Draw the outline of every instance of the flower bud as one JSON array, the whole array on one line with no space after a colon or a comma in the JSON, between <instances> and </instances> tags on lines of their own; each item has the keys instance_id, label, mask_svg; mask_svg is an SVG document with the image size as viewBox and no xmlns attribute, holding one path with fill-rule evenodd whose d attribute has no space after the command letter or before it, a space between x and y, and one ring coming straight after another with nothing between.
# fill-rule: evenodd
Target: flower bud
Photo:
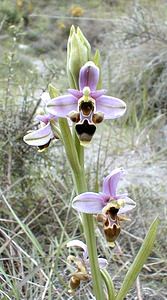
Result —
<instances>
[{"instance_id":1,"label":"flower bud","mask_svg":"<svg viewBox=\"0 0 167 300\"><path fill-rule=\"evenodd\" d=\"M79 28L78 26L77 31L73 25L71 28L69 37L67 45L67 71L70 87L73 88L78 89L78 85L79 73L80 69L86 62L90 60L90 57L91 47L89 43Z\"/></svg>"}]
</instances>

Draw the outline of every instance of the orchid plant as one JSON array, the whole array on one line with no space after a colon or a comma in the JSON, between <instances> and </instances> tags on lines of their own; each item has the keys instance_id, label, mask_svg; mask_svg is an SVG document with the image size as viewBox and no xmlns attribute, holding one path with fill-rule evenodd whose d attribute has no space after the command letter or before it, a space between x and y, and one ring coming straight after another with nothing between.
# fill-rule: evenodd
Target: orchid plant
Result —
<instances>
[{"instance_id":1,"label":"orchid plant","mask_svg":"<svg viewBox=\"0 0 167 300\"><path fill-rule=\"evenodd\" d=\"M101 79L100 56L98 50L93 57L91 52L91 48L89 43L79 28L75 29L72 25L67 46L67 71L70 87L67 94L63 95L58 95L57 89L49 85L49 94L45 93L42 97L44 100L44 113L35 117L38 122L39 128L30 132L25 135L24 140L28 145L35 146L41 151L45 150L53 140L59 139L63 144L70 165L76 193L71 206L79 213L81 213L81 220L84 231L86 243L78 240L72 240L67 242L67 247L76 247L82 249L82 253L81 257L70 255L67 260L69 264L75 264L75 269L71 274L69 284L69 292L74 293L80 286L80 282L92 281L94 295L97 300L123 300L130 289L152 249L157 230L158 220L156 219L151 226L140 250L127 273L119 291L115 291L112 280L106 268L108 264L105 258L98 258L97 251L97 244L95 232L95 220L102 222L104 234L109 246L113 246L121 231L121 221L128 219L124 214L136 207L136 203L125 193L120 195L117 191L117 186L124 174L123 168L117 168L111 171L109 175L103 179L102 193L88 192L84 166L84 146L91 142L93 136L96 130L96 126L106 119L115 119L123 116L126 110L126 105L124 101L120 99L106 95L106 90L101 88Z\"/></svg>"}]
</instances>

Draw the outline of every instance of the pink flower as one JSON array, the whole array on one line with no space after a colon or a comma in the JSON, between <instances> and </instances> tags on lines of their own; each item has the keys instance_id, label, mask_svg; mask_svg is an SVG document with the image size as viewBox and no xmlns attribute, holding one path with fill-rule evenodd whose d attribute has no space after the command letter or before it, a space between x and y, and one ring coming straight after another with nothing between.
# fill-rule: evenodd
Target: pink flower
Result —
<instances>
[{"instance_id":1,"label":"pink flower","mask_svg":"<svg viewBox=\"0 0 167 300\"><path fill-rule=\"evenodd\" d=\"M71 292L71 293L78 287L79 287L81 281L86 281L90 279L91 278L90 273L90 265L88 255L87 246L81 241L77 240L73 240L67 243L67 247L77 247L82 249L83 251L81 257L77 257L70 255L68 257L68 261L70 264L73 263L77 266L77 270L71 274L71 276L69 284L70 288L69 292ZM102 258L98 258L98 260L100 268L104 268L107 267L108 263L106 259Z\"/></svg>"},{"instance_id":2,"label":"pink flower","mask_svg":"<svg viewBox=\"0 0 167 300\"><path fill-rule=\"evenodd\" d=\"M115 239L116 239L120 232L120 225L119 221L125 218L121 216L121 215L129 211L135 207L136 203L125 194L117 194L116 190L119 181L123 175L123 169L119 168L114 170L104 179L103 184L103 188L101 193L87 192L76 196L73 201L73 208L80 212L91 214L101 214L100 218L103 222L106 238L109 243L113 243Z\"/></svg>"},{"instance_id":3,"label":"pink flower","mask_svg":"<svg viewBox=\"0 0 167 300\"><path fill-rule=\"evenodd\" d=\"M49 146L50 142L56 138L58 138L58 136L55 136L55 135L52 130L51 123L52 122L55 124L57 120L57 117L54 115L47 113L49 114L37 115L34 119L40 122L40 128L36 130L31 131L26 135L25 135L23 139L25 143L29 144L27 145L35 146L39 148L39 151L42 151ZM43 93L42 97L41 97L44 104L46 105L46 104L50 99L49 95L46 93Z\"/></svg>"},{"instance_id":4,"label":"pink flower","mask_svg":"<svg viewBox=\"0 0 167 300\"><path fill-rule=\"evenodd\" d=\"M106 91L104 89L100 90L96 90L97 85L99 80L99 69L92 61L88 61L80 70L79 77L79 90L71 89L68 90L69 94L57 97L48 102L47 107L48 112L59 117L68 117L76 124L75 128L78 135L81 141L85 142L89 142L96 130L96 124L101 122L105 119L115 119L120 117L124 114L126 110L126 106L125 102L117 98L105 95Z\"/></svg>"}]
</instances>

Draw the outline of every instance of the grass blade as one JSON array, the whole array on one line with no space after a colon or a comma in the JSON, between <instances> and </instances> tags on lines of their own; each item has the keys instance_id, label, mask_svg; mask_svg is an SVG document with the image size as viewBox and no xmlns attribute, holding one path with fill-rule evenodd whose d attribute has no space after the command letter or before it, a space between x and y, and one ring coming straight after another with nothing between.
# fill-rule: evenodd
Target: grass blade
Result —
<instances>
[{"instance_id":1,"label":"grass blade","mask_svg":"<svg viewBox=\"0 0 167 300\"><path fill-rule=\"evenodd\" d=\"M144 264L152 250L154 242L155 242L156 235L159 222L158 218L156 218L151 225L146 236L140 249L134 261L126 274L123 282L121 288L116 297L116 300L123 300L124 298L127 294L130 288L131 288L135 281Z\"/></svg>"},{"instance_id":2,"label":"grass blade","mask_svg":"<svg viewBox=\"0 0 167 300\"><path fill-rule=\"evenodd\" d=\"M22 222L18 217L12 208L9 203L4 196L2 192L1 191L1 195L4 202L8 208L12 215L25 233L29 238L32 243L37 251L39 252L41 256L44 256L44 253L41 246L36 238L27 225Z\"/></svg>"}]
</instances>

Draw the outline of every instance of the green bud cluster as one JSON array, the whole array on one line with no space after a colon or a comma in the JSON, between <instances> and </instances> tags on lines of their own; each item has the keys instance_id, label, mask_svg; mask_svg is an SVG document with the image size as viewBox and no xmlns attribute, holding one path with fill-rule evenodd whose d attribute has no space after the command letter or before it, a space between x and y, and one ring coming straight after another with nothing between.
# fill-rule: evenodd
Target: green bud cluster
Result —
<instances>
[{"instance_id":1,"label":"green bud cluster","mask_svg":"<svg viewBox=\"0 0 167 300\"><path fill-rule=\"evenodd\" d=\"M91 54L91 47L88 41L85 37L81 31L79 27L77 27L77 29L72 25L67 45L67 73L69 81L70 87L73 88L78 89L78 85L79 73L80 69L86 62L90 60Z\"/></svg>"}]
</instances>

